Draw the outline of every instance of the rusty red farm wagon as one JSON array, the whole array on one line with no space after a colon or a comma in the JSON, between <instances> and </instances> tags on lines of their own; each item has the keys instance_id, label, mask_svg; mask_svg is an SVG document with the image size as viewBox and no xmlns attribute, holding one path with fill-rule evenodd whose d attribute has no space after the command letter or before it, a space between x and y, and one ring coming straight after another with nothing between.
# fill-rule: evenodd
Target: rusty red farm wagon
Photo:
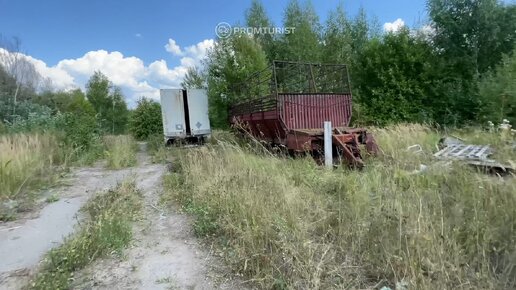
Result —
<instances>
[{"instance_id":1,"label":"rusty red farm wagon","mask_svg":"<svg viewBox=\"0 0 516 290\"><path fill-rule=\"evenodd\" d=\"M323 157L324 141L324 121L331 121L333 129L332 143L334 158L357 167L364 166L359 145L364 144L368 152L375 153L378 149L372 135L362 128L349 128L352 111L352 97L347 65L303 63L297 62L275 61L270 67L254 74L246 81L233 90L234 97L242 101L233 106L230 111L230 120L233 126L246 131L256 138L274 145L283 145L292 152L308 152L317 158Z\"/></svg>"}]
</instances>

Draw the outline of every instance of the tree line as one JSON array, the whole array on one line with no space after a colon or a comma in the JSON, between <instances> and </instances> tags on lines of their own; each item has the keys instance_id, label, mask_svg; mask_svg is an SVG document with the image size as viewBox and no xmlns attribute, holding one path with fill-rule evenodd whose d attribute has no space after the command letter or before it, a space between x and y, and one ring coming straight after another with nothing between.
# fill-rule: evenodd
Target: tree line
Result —
<instances>
[{"instance_id":1,"label":"tree line","mask_svg":"<svg viewBox=\"0 0 516 290\"><path fill-rule=\"evenodd\" d=\"M112 134L120 134L126 132L126 126L129 116L129 111L123 95L120 88L113 85L105 75L98 71L93 74L87 83L85 93L81 89L77 89L66 91L54 91L50 89L44 89L38 92L36 87L23 84L18 84L19 80L0 65L0 101L1 105L0 116L1 121L6 124L14 124L17 120L29 118L29 114L36 113L43 108L50 110L52 114L61 113L63 114L68 113L78 116L89 116L98 120L100 130Z\"/></svg>"},{"instance_id":2,"label":"tree line","mask_svg":"<svg viewBox=\"0 0 516 290\"><path fill-rule=\"evenodd\" d=\"M121 89L113 84L106 75L99 71L94 72L85 86L85 90L77 89L65 91L55 91L50 81L45 79L38 74L33 64L22 55L19 49L19 40L15 38L11 41L0 39L0 99L0 134L5 133L51 131L58 132L64 142L80 151L88 151L97 145L100 136L106 134L124 134L130 131L137 139L144 139L161 132L161 109L159 103L143 97L138 101L136 110L129 110Z\"/></svg>"},{"instance_id":3,"label":"tree line","mask_svg":"<svg viewBox=\"0 0 516 290\"><path fill-rule=\"evenodd\" d=\"M354 123L381 125L400 122L414 122L453 126L482 123L488 120L499 122L505 118L515 123L516 119L516 57L514 53L516 37L516 5L496 0L427 0L426 7L429 19L428 23L417 28L404 27L395 32L382 32L380 25L361 8L355 17L350 17L341 4L330 12L325 22L321 22L310 1L301 3L297 0L291 0L285 8L282 25L286 27L296 27L295 32L290 34L234 34L226 38L219 38L203 64L189 69L182 85L186 88L195 87L205 87L208 91L212 123L217 127L227 126L228 108L241 99L231 90L235 85L245 81L253 72L267 68L273 60L285 60L324 63L341 63L349 65L354 97ZM275 27L260 0L254 0L245 13L245 25L252 27Z\"/></svg>"},{"instance_id":4,"label":"tree line","mask_svg":"<svg viewBox=\"0 0 516 290\"><path fill-rule=\"evenodd\" d=\"M418 28L404 27L396 32L383 32L377 21L362 9L352 18L344 9L342 4L334 8L322 23L311 2L301 3L297 0L290 0L285 9L282 23L283 27L296 27L293 34L234 34L226 38L219 38L201 66L189 68L182 84L184 88L208 88L210 117L214 127L228 127L228 109L242 98L233 91L236 85L244 82L254 72L264 70L275 60L347 64L350 71L354 102L353 123L360 125L384 125L401 122L414 122L450 126L481 124L489 120L498 123L504 118L516 123L516 57L514 53L516 37L516 5L496 0L428 0L426 7L430 21ZM100 72L94 72L84 90L54 91L50 81L41 77L30 62L19 52L20 40L8 42L0 37L0 46L4 51L0 55L0 131L30 130L59 123L70 131L121 134L129 129L139 140L159 132L161 124L159 104L147 99L139 101L135 111L128 110L122 91ZM245 12L245 25L252 27L276 28L260 0L254 0ZM90 137L77 134L75 143L86 144ZM152 119L147 126L147 121L146 116Z\"/></svg>"}]
</instances>

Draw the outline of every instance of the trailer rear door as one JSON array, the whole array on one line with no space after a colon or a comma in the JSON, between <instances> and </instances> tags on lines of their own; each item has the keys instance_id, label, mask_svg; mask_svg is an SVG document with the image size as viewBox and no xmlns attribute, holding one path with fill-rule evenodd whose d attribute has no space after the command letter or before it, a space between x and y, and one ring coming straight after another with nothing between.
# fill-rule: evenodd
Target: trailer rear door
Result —
<instances>
[{"instance_id":1,"label":"trailer rear door","mask_svg":"<svg viewBox=\"0 0 516 290\"><path fill-rule=\"evenodd\" d=\"M164 133L165 137L186 137L186 131L185 116L183 98L183 90L179 89L161 89L160 94L162 114Z\"/></svg>"},{"instance_id":2,"label":"trailer rear door","mask_svg":"<svg viewBox=\"0 0 516 290\"><path fill-rule=\"evenodd\" d=\"M206 135L211 134L208 107L208 100L206 90L202 89L187 89L187 96L189 112L189 119L191 131L192 136Z\"/></svg>"}]
</instances>

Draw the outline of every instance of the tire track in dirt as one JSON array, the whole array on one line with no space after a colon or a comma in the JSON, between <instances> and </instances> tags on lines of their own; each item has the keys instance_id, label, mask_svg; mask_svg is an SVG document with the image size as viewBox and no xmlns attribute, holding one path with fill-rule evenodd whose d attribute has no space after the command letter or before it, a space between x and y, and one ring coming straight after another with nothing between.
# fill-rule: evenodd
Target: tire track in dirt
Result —
<instances>
[{"instance_id":1,"label":"tire track in dirt","mask_svg":"<svg viewBox=\"0 0 516 290\"><path fill-rule=\"evenodd\" d=\"M192 233L190 218L173 210L162 208L158 205L159 197L162 191L162 177L167 168L163 165L150 163L150 159L146 152L146 146L142 142L138 156L138 167L114 171L105 169L101 166L87 168L73 169L68 182L72 186L66 186L53 190L59 192L60 200L44 207L36 218L19 220L0 225L0 289L20 289L24 287L46 252L62 243L64 237L72 233L80 217L79 210L90 197L96 192L109 189L131 176L136 179L137 185L144 195L143 219L134 225L134 240L131 247L125 250L122 258L107 258L96 261L75 276L74 289L235 289L243 288L240 283L224 279L222 273L227 273L221 263L204 250Z\"/></svg>"},{"instance_id":2,"label":"tire track in dirt","mask_svg":"<svg viewBox=\"0 0 516 290\"><path fill-rule=\"evenodd\" d=\"M40 211L35 211L30 218L23 218L10 222L0 224L0 289L20 289L28 280L30 275L34 270L46 252L62 243L63 239L74 231L75 226L81 218L79 210L95 192L108 189L113 187L135 172L134 168L119 170L107 170L100 164L95 167L72 169L70 175L65 181L68 185L52 189L60 198L57 202L45 205Z\"/></svg>"},{"instance_id":3,"label":"tire track in dirt","mask_svg":"<svg viewBox=\"0 0 516 290\"><path fill-rule=\"evenodd\" d=\"M164 165L150 164L149 157L143 153L138 157L141 169L136 177L137 188L142 191L144 199L143 212L143 219L135 224L133 231L134 239L131 247L125 251L121 258L109 258L98 260L76 275L76 283L73 289L240 289L244 288L240 282L224 278L228 272L220 261L216 259L200 245L198 240L193 234L190 218L172 209L162 208L159 204L159 199L163 190L162 177L166 170Z\"/></svg>"}]
</instances>

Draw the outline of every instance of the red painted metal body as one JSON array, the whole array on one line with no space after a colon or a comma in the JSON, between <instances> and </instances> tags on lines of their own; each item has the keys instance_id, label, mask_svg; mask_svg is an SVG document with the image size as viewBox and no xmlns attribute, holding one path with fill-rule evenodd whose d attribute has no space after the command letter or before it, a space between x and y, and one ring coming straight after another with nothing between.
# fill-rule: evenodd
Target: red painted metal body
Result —
<instances>
[{"instance_id":1,"label":"red painted metal body","mask_svg":"<svg viewBox=\"0 0 516 290\"><path fill-rule=\"evenodd\" d=\"M322 94L313 93L309 94L278 94L278 107L280 110L280 118L284 121L285 125L288 129L309 129L322 128L325 121L331 121L333 126L340 127L348 127L351 117L351 94Z\"/></svg>"},{"instance_id":2,"label":"red painted metal body","mask_svg":"<svg viewBox=\"0 0 516 290\"><path fill-rule=\"evenodd\" d=\"M233 125L246 131L253 136L259 139L275 145L282 145L295 152L321 152L324 147L323 129L325 121L331 121L334 129L333 140L336 157L342 157L350 164L356 166L363 166L359 148L359 144L365 144L368 151L375 153L377 148L374 138L363 129L348 128L351 119L352 99L347 72L343 81L347 82L344 87L343 92L317 92L316 78L313 74L308 77L308 85L300 92L282 92L276 73L277 68L273 67L274 86L272 92L263 97L256 97L231 107L230 120ZM331 83L337 83L334 78ZM329 89L324 85L320 87Z\"/></svg>"}]
</instances>

